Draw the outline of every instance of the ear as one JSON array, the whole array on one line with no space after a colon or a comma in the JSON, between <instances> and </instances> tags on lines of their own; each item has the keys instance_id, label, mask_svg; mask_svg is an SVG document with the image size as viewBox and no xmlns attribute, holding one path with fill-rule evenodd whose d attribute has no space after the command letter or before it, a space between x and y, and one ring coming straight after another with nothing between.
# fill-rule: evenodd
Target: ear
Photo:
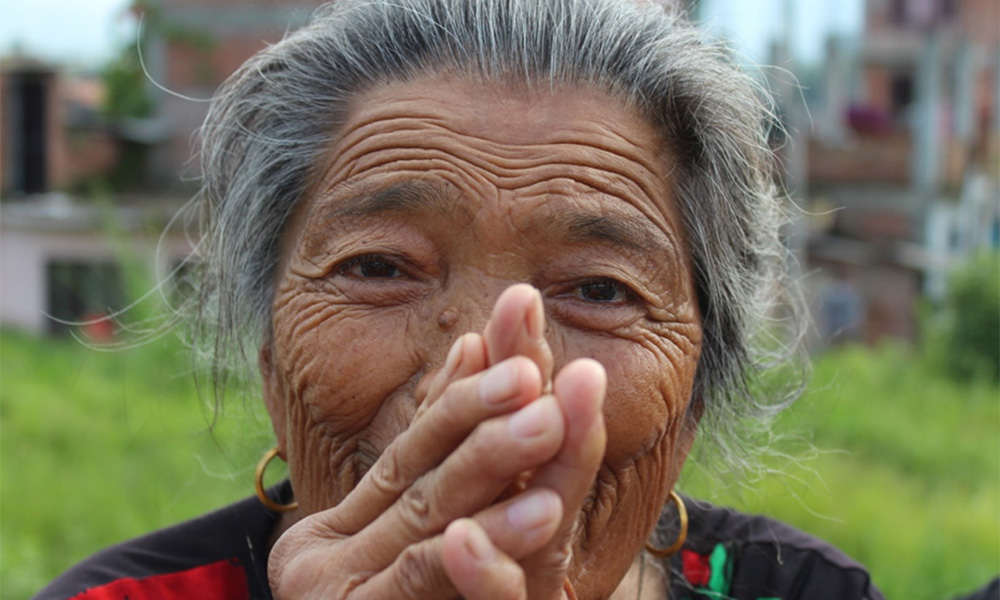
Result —
<instances>
[{"instance_id":1,"label":"ear","mask_svg":"<svg viewBox=\"0 0 1000 600\"><path fill-rule=\"evenodd\" d=\"M275 435L277 448L281 457L286 458L286 445L287 417L283 387L274 364L271 340L265 340L260 349L258 364L262 377L262 386L263 400L270 417Z\"/></svg>"}]
</instances>

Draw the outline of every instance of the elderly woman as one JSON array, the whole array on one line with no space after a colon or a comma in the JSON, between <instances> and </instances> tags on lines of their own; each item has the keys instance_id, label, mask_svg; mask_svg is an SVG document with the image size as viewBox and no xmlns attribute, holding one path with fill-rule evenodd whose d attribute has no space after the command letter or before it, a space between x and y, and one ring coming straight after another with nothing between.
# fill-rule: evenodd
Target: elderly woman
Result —
<instances>
[{"instance_id":1,"label":"elderly woman","mask_svg":"<svg viewBox=\"0 0 1000 600\"><path fill-rule=\"evenodd\" d=\"M781 279L780 212L772 190L765 107L749 79L666 8L637 0L340 0L317 13L311 24L251 59L218 94L203 131L204 203L210 223L201 315L214 321L216 370L254 354L277 443L257 470L258 498L102 552L67 573L40 594L46 598L582 598L880 598L863 569L835 550L783 525L680 499L673 490L699 428L726 457L740 455L740 427L774 410L752 394L762 354L751 339ZM260 483L264 468L275 455L288 462L290 481L267 492Z\"/></svg>"}]
</instances>

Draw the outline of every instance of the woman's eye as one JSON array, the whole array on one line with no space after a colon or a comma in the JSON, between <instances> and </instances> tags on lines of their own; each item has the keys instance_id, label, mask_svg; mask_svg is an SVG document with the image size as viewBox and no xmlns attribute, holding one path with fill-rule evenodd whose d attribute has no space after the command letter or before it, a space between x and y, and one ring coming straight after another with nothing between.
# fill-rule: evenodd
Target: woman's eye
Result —
<instances>
[{"instance_id":1,"label":"woman's eye","mask_svg":"<svg viewBox=\"0 0 1000 600\"><path fill-rule=\"evenodd\" d=\"M582 284L577 287L579 297L590 302L609 303L618 303L623 302L629 299L629 291L624 284L610 279L599 279Z\"/></svg>"},{"instance_id":2,"label":"woman's eye","mask_svg":"<svg viewBox=\"0 0 1000 600\"><path fill-rule=\"evenodd\" d=\"M352 276L362 278L389 279L400 277L402 273L398 267L391 261L381 256L361 256L348 261L341 267L341 273Z\"/></svg>"}]
</instances>

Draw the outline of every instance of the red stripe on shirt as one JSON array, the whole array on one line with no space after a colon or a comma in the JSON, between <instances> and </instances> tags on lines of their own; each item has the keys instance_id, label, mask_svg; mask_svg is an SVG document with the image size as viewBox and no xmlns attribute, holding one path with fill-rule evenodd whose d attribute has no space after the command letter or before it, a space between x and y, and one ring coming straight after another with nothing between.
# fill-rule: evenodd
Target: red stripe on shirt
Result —
<instances>
[{"instance_id":1,"label":"red stripe on shirt","mask_svg":"<svg viewBox=\"0 0 1000 600\"><path fill-rule=\"evenodd\" d=\"M207 600L246 600L249 594L244 571L238 560L230 559L208 564L183 571L152 576L139 579L123 578L95 588L90 589L76 596L72 600L174 600L196 598Z\"/></svg>"}]
</instances>

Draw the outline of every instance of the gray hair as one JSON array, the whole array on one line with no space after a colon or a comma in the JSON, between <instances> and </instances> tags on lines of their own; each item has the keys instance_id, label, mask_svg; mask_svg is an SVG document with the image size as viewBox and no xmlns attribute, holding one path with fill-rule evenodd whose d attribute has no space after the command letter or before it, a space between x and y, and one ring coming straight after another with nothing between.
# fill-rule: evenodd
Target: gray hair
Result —
<instances>
[{"instance_id":1,"label":"gray hair","mask_svg":"<svg viewBox=\"0 0 1000 600\"><path fill-rule=\"evenodd\" d=\"M740 464L749 444L747 433L781 408L791 396L763 393L758 378L789 345L762 343L761 333L773 334L774 299L785 286L785 253L778 232L785 218L772 181L773 157L768 145L768 128L774 121L767 94L737 66L723 47L707 42L675 11L660 3L633 0L339 0L317 10L309 24L251 58L219 91L200 135L204 186L200 197L208 218L204 241L208 257L201 285L201 333L211 343L216 386L232 365L251 366L260 340L268 333L273 288L284 226L318 175L319 164L352 99L373 85L447 71L534 87L568 84L600 89L640 112L662 135L675 168L671 180L692 255L704 334L692 403L705 413L700 427L727 464Z\"/></svg>"}]
</instances>

